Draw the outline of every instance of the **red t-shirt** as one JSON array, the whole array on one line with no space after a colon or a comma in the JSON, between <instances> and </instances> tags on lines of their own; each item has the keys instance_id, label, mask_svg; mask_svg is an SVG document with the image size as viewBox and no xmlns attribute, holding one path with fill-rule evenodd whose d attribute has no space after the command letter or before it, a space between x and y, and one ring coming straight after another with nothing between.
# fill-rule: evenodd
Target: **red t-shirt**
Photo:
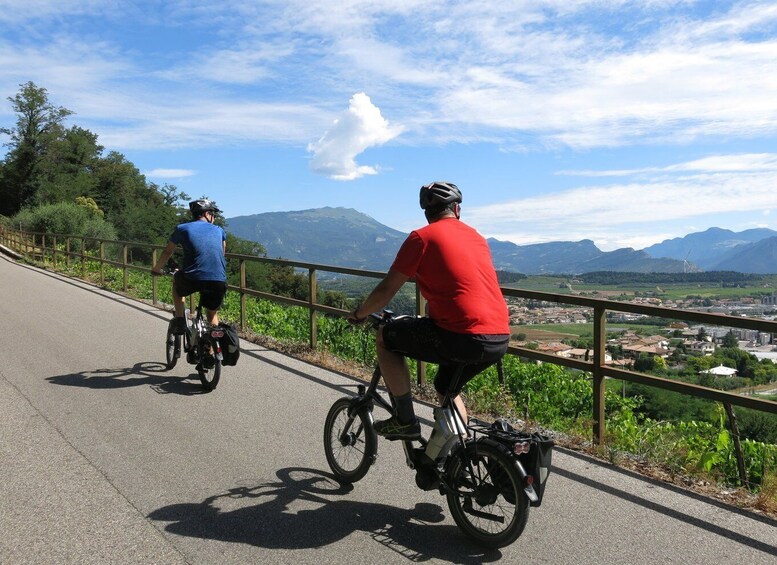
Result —
<instances>
[{"instance_id":1,"label":"red t-shirt","mask_svg":"<svg viewBox=\"0 0 777 565\"><path fill-rule=\"evenodd\" d=\"M411 233L401 247L391 268L415 280L428 303L429 315L441 328L457 333L468 334L510 334L509 321L506 303L499 287L487 242L476 230L454 218L446 218L434 222Z\"/></svg>"}]
</instances>

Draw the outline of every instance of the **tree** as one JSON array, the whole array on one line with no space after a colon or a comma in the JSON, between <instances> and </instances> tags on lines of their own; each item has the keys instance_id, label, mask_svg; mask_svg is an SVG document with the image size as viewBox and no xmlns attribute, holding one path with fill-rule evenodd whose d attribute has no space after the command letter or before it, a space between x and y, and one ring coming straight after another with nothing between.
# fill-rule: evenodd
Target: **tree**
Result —
<instances>
[{"instance_id":1,"label":"tree","mask_svg":"<svg viewBox=\"0 0 777 565\"><path fill-rule=\"evenodd\" d=\"M727 348L738 348L739 344L738 345L738 340L731 329L724 337L722 341L722 347Z\"/></svg>"},{"instance_id":2,"label":"tree","mask_svg":"<svg viewBox=\"0 0 777 565\"><path fill-rule=\"evenodd\" d=\"M6 144L10 149L3 164L3 171L0 177L0 191L5 197L0 200L0 214L13 215L24 206L32 203L40 183L39 166L43 157L47 152L52 142L62 130L62 121L73 112L63 107L55 106L49 102L47 91L30 81L21 85L18 93L13 97L8 98L17 117L16 126L12 128L0 128L0 132L9 136L11 140Z\"/></svg>"},{"instance_id":3,"label":"tree","mask_svg":"<svg viewBox=\"0 0 777 565\"><path fill-rule=\"evenodd\" d=\"M48 150L40 159L38 171L39 178L37 191L34 200L38 205L64 201L70 202L79 197L89 197L95 194L96 177L94 171L99 165L103 148L97 142L97 135L77 125L62 131L61 135L50 141Z\"/></svg>"},{"instance_id":4,"label":"tree","mask_svg":"<svg viewBox=\"0 0 777 565\"><path fill-rule=\"evenodd\" d=\"M271 292L270 273L273 266L266 263L255 261L245 261L246 286L251 289L264 292ZM226 247L228 253L242 255L262 257L266 256L266 250L261 244L234 236L233 234L227 233ZM240 285L240 260L231 259L227 265L228 284Z\"/></svg>"},{"instance_id":5,"label":"tree","mask_svg":"<svg viewBox=\"0 0 777 565\"><path fill-rule=\"evenodd\" d=\"M655 356L644 353L640 353L639 357L635 360L634 365L634 370L640 372L650 372L656 368Z\"/></svg>"}]
</instances>

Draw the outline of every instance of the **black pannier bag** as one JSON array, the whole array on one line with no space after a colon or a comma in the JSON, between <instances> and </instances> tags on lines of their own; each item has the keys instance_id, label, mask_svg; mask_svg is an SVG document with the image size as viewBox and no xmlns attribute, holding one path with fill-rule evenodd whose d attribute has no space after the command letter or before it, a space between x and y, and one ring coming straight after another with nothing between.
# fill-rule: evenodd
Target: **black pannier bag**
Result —
<instances>
[{"instance_id":1,"label":"black pannier bag","mask_svg":"<svg viewBox=\"0 0 777 565\"><path fill-rule=\"evenodd\" d=\"M495 432L495 439L506 443L511 448L516 439L522 442L530 443L530 451L522 453L518 457L526 472L533 477L533 487L538 499L529 503L534 507L540 506L542 501L547 479L551 470L552 451L554 443L550 438L537 432L531 433L515 430L511 424L503 419L498 419L489 428Z\"/></svg>"},{"instance_id":2,"label":"black pannier bag","mask_svg":"<svg viewBox=\"0 0 777 565\"><path fill-rule=\"evenodd\" d=\"M532 441L529 453L524 456L525 470L534 477L533 486L538 498L537 502L532 502L530 506L540 506L542 500L547 479L551 469L552 449L553 451L554 442L546 436L536 433L532 435Z\"/></svg>"},{"instance_id":3,"label":"black pannier bag","mask_svg":"<svg viewBox=\"0 0 777 565\"><path fill-rule=\"evenodd\" d=\"M224 331L224 336L221 343L222 349L222 364L228 366L232 366L236 365L240 355L240 340L235 326L224 323L220 323L219 325Z\"/></svg>"}]
</instances>

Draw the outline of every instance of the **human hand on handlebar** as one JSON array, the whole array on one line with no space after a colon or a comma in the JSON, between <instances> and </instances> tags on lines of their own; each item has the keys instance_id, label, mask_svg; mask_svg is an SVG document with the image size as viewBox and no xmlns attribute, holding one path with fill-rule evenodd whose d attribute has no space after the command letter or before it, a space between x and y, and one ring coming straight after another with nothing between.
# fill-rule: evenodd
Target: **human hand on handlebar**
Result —
<instances>
[{"instance_id":1,"label":"human hand on handlebar","mask_svg":"<svg viewBox=\"0 0 777 565\"><path fill-rule=\"evenodd\" d=\"M363 317L358 317L357 313L359 309L358 307L350 312L347 317L348 322L353 325L359 325L363 323L367 318L367 316Z\"/></svg>"},{"instance_id":2,"label":"human hand on handlebar","mask_svg":"<svg viewBox=\"0 0 777 565\"><path fill-rule=\"evenodd\" d=\"M154 266L151 270L152 276L173 275L178 270L175 266L168 265L161 267Z\"/></svg>"}]
</instances>

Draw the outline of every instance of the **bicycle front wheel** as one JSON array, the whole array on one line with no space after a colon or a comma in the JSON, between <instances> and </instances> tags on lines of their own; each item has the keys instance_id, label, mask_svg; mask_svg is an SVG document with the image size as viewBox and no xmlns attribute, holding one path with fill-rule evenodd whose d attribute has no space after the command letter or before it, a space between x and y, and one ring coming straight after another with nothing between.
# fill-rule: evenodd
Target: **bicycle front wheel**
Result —
<instances>
[{"instance_id":1,"label":"bicycle front wheel","mask_svg":"<svg viewBox=\"0 0 777 565\"><path fill-rule=\"evenodd\" d=\"M205 390L210 391L216 388L219 383L222 365L221 360L213 356L207 355L202 355L196 368L202 385ZM205 362L208 357L210 357L209 362ZM212 363L212 367L208 366Z\"/></svg>"},{"instance_id":2,"label":"bicycle front wheel","mask_svg":"<svg viewBox=\"0 0 777 565\"><path fill-rule=\"evenodd\" d=\"M172 319L168 326L166 338L166 369L170 370L174 368L180 355L181 347L181 336L174 333L173 328L174 323Z\"/></svg>"},{"instance_id":3,"label":"bicycle front wheel","mask_svg":"<svg viewBox=\"0 0 777 565\"><path fill-rule=\"evenodd\" d=\"M448 489L447 500L452 515L456 523L463 532L480 544L492 548L504 547L515 541L522 533L528 520L529 500L524 490L517 466L512 456L499 446L480 441L469 443L464 451L453 458L448 469L448 477L452 488Z\"/></svg>"},{"instance_id":4,"label":"bicycle front wheel","mask_svg":"<svg viewBox=\"0 0 777 565\"><path fill-rule=\"evenodd\" d=\"M327 414L324 429L324 446L327 461L336 479L342 483L350 483L358 481L364 477L375 460L377 452L377 438L369 418L366 413L362 411L352 416L347 415L352 398L341 398L334 403Z\"/></svg>"}]
</instances>

